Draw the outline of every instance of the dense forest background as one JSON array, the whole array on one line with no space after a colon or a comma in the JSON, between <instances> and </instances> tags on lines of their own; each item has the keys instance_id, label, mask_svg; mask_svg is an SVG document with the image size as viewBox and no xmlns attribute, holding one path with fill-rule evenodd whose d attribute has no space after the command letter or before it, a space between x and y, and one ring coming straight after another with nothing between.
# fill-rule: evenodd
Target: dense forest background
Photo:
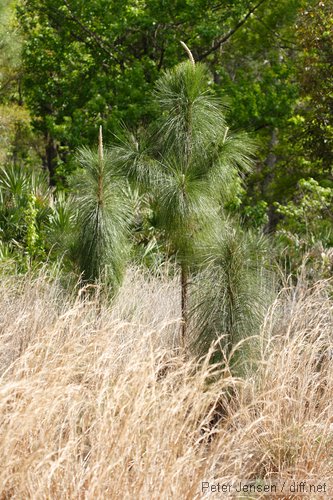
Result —
<instances>
[{"instance_id":1,"label":"dense forest background","mask_svg":"<svg viewBox=\"0 0 333 500\"><path fill-rule=\"evenodd\" d=\"M232 193L224 204L224 210L241 221L242 226L270 236L289 271L295 271L305 255L311 255L316 272L329 272L332 262L328 249L332 244L332 199L333 89L332 64L333 58L332 1L288 0L250 2L245 0L214 2L205 0L171 1L104 1L5 0L1 5L0 45L0 123L1 259L25 255L36 260L57 258L64 249L58 234L65 235L72 216L66 200L72 191L71 177L78 168L77 149L83 146L92 148L97 145L99 127L103 126L104 144L108 145L124 134L124 129L136 139L159 116L160 110L153 97L155 85L162 73L188 57L179 42L184 41L191 50L196 61L205 63L211 72L206 84L211 92L226 105L226 119L231 131L245 131L256 144L255 161L251 172L245 172L233 186ZM135 245L145 244L140 254L161 260L158 233L153 214L139 191L132 194L137 215L133 232Z\"/></svg>"}]
</instances>

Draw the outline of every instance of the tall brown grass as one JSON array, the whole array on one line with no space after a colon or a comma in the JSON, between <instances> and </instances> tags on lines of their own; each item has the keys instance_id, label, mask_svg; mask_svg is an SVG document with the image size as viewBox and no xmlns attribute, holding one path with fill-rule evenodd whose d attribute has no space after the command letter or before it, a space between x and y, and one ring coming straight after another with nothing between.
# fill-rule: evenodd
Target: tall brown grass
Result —
<instances>
[{"instance_id":1,"label":"tall brown grass","mask_svg":"<svg viewBox=\"0 0 333 500\"><path fill-rule=\"evenodd\" d=\"M180 319L177 279L145 278L139 271L131 271L115 303L111 308L74 295L67 296L58 283L42 276L32 279L2 278L0 284L0 493L0 499L190 499L203 497L202 482L214 484L250 480L260 483L270 479L281 484L286 480L326 483L326 489L333 498L332 472L333 468L333 361L330 357L332 342L333 311L328 282L321 282L309 289L301 286L284 289L267 313L260 338L261 354L257 370L243 379L234 377L228 369L210 365L207 359L197 362L189 351L177 349ZM242 498L231 492L218 494L218 498ZM281 493L280 498L296 498L297 494ZM259 494L245 498L260 498Z\"/></svg>"}]
</instances>

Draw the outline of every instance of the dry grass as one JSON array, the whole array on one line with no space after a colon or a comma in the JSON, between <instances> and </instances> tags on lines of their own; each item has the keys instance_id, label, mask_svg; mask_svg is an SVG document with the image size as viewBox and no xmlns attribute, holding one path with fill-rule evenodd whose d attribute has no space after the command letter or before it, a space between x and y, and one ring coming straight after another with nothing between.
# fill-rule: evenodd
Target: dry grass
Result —
<instances>
[{"instance_id":1,"label":"dry grass","mask_svg":"<svg viewBox=\"0 0 333 500\"><path fill-rule=\"evenodd\" d=\"M261 336L262 356L257 372L245 380L232 377L227 369L219 371L205 362L199 364L186 352L175 350L179 321L179 299L176 281L145 279L137 272L131 272L112 310L75 299L66 299L60 287L42 277L32 281L3 278L0 284L0 420L0 499L189 499L202 497L201 482L221 483L242 479L262 481L290 479L326 483L333 498L333 485L328 485L333 469L333 372L329 352L332 345L333 306L328 297L328 284L323 282L310 289L286 289L268 312ZM242 498L234 493L219 493L218 498ZM297 498L284 492L279 498ZM245 498L261 498L259 494Z\"/></svg>"}]
</instances>

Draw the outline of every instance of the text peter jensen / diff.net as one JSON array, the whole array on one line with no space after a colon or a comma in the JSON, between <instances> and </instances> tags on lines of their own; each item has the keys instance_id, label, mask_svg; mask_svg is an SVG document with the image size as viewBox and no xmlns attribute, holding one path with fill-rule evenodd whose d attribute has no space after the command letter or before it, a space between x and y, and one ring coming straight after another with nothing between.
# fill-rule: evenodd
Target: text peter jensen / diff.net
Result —
<instances>
[{"instance_id":1,"label":"text peter jensen / diff.net","mask_svg":"<svg viewBox=\"0 0 333 500\"><path fill-rule=\"evenodd\" d=\"M283 493L288 494L317 494L319 493L328 495L328 486L326 482L321 483L308 481L294 481L286 480L278 483L248 482L241 481L235 482L217 482L201 481L201 493L206 494L210 494L219 493L223 494L244 493L250 493L279 494Z\"/></svg>"}]
</instances>

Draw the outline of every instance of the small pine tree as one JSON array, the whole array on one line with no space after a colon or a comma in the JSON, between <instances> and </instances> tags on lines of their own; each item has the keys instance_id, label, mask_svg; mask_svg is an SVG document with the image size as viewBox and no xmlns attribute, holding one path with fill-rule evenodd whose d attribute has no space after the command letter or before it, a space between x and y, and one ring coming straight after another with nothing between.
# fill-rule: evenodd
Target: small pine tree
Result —
<instances>
[{"instance_id":1,"label":"small pine tree","mask_svg":"<svg viewBox=\"0 0 333 500\"><path fill-rule=\"evenodd\" d=\"M155 96L161 108L161 116L153 130L149 130L141 143L129 134L116 149L117 163L123 166L129 175L149 191L155 216L155 223L164 236L169 253L174 256L180 267L181 285L182 337L185 342L188 320L188 283L195 251L195 243L202 231L213 226L214 222L220 218L221 206L241 168L246 171L250 170L253 145L246 135L237 135L231 134L225 120L225 107L209 91L208 83L209 73L206 66L200 63L196 64L191 56L190 61L184 62L165 72L157 82Z\"/></svg>"},{"instance_id":2,"label":"small pine tree","mask_svg":"<svg viewBox=\"0 0 333 500\"><path fill-rule=\"evenodd\" d=\"M114 165L112 151L103 148L102 129L100 128L98 149L81 148L77 155L77 161L82 168L73 179L74 197L77 213L76 236L74 254L78 263L83 283L94 283L101 281L108 285L109 290L113 294L121 282L129 249L128 236L129 223L131 218L129 205L126 192L127 181L122 172L117 171Z\"/></svg>"},{"instance_id":3,"label":"small pine tree","mask_svg":"<svg viewBox=\"0 0 333 500\"><path fill-rule=\"evenodd\" d=\"M214 341L216 347L213 358L216 362L227 357L233 366L241 362L243 370L258 360L258 336L263 319L269 306L275 298L276 282L268 257L269 241L263 236L259 236L256 232L244 231L236 221L225 220L217 222L198 242L197 251L200 255L199 260L201 264L200 269L194 279L192 303L195 328L195 335L193 346L199 355L205 355Z\"/></svg>"}]
</instances>

